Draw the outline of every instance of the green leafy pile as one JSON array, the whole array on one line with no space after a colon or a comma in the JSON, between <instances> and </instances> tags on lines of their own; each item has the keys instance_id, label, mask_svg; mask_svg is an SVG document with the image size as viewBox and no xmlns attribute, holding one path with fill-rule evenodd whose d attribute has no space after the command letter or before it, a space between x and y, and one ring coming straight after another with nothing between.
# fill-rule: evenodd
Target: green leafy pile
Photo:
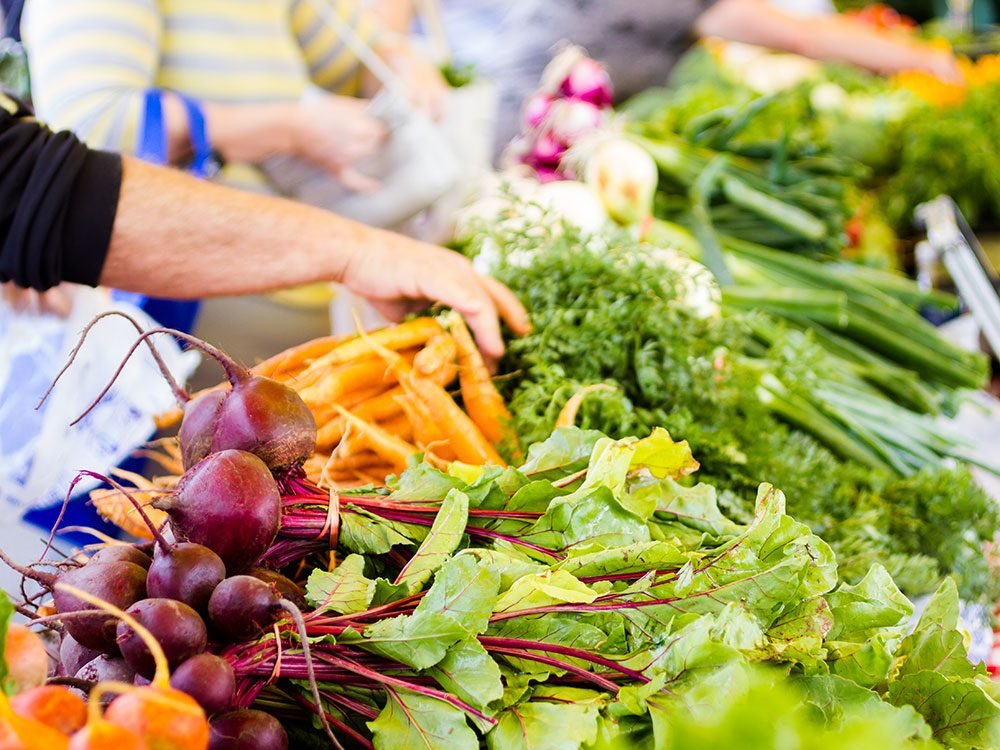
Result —
<instances>
[{"instance_id":1,"label":"green leafy pile","mask_svg":"<svg viewBox=\"0 0 1000 750\"><path fill-rule=\"evenodd\" d=\"M363 746L378 748L575 750L581 748L787 747L904 748L992 748L1000 741L1000 689L966 659L955 584L943 582L911 634L912 606L882 566L874 565L856 585L839 583L835 554L810 528L785 514L785 496L769 484L760 486L749 522L739 524L721 512L714 487L685 480L697 467L689 448L658 429L648 438L614 441L596 432L564 428L530 450L526 463L516 469L461 469L462 478L419 464L391 483L382 509L364 492L370 512L341 497L340 546L347 555L334 571L315 570L306 592L315 610L305 615L325 708L333 722ZM277 657L286 680L299 656L294 641L277 648L270 634L257 644L241 646L233 666L243 679L272 680ZM431 527L401 519L432 512Z\"/></svg>"},{"instance_id":2,"label":"green leafy pile","mask_svg":"<svg viewBox=\"0 0 1000 750\"><path fill-rule=\"evenodd\" d=\"M974 484L965 469L932 466L906 479L833 453L810 434L789 424L760 391L765 378L779 381L789 397L810 398L827 371L824 352L798 331L784 331L776 320L758 313L702 318L682 302L690 278L652 260L641 246L625 237L584 239L567 228L545 233L537 227L528 237L498 229L481 235L478 242L500 247L522 262L501 264L496 274L520 296L532 315L534 332L511 343L501 380L519 433L528 443L546 438L567 400L582 387L596 383L612 384L613 391L593 393L582 402L576 424L614 436L645 435L658 425L690 443L702 462L702 477L720 489L720 503L734 519L746 522L754 511L744 498L766 479L783 488L792 499L791 512L834 546L847 580L857 580L875 562L883 562L904 589L914 595L933 590L943 574L955 575L963 595L974 599L989 593L991 579L981 543L992 538L1000 527L996 505ZM771 330L770 342L762 345L754 330Z\"/></svg>"},{"instance_id":3,"label":"green leafy pile","mask_svg":"<svg viewBox=\"0 0 1000 750\"><path fill-rule=\"evenodd\" d=\"M967 101L960 106L937 109L922 107L907 120L898 163L883 192L882 199L888 217L898 228L911 228L914 207L945 193L953 198L971 225L995 224L1000 218L1000 158L996 146L1000 136L1000 84L991 84L969 92Z\"/></svg>"}]
</instances>

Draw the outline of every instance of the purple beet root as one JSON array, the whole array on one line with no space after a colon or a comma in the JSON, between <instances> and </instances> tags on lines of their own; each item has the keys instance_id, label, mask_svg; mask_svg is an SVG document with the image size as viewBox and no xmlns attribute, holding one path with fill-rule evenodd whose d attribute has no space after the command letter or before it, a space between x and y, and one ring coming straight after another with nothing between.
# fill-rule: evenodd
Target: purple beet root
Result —
<instances>
[{"instance_id":1,"label":"purple beet root","mask_svg":"<svg viewBox=\"0 0 1000 750\"><path fill-rule=\"evenodd\" d=\"M251 576L267 583L274 585L280 595L302 609L307 608L307 603L304 590L296 583L281 573L265 568L254 568L246 574Z\"/></svg>"},{"instance_id":2,"label":"purple beet root","mask_svg":"<svg viewBox=\"0 0 1000 750\"><path fill-rule=\"evenodd\" d=\"M172 527L178 537L207 547L220 556L229 574L238 573L255 565L274 541L280 525L281 501L278 487L266 465L256 456L245 451L228 450L210 455L185 473L180 479L172 496L153 503L169 513Z\"/></svg>"},{"instance_id":3,"label":"purple beet root","mask_svg":"<svg viewBox=\"0 0 1000 750\"><path fill-rule=\"evenodd\" d=\"M121 609L126 609L145 596L146 570L133 563L121 561L91 563L59 574L53 581L68 584L99 598ZM65 631L83 646L107 653L117 653L115 638L117 623L115 616L96 611L93 616L67 617L63 622ZM97 609L66 592L57 589L52 592L57 611L61 614L73 613Z\"/></svg>"},{"instance_id":4,"label":"purple beet root","mask_svg":"<svg viewBox=\"0 0 1000 750\"><path fill-rule=\"evenodd\" d=\"M161 645L171 670L194 655L204 652L207 644L207 629L199 614L186 604L168 599L146 599L131 606L126 611L151 633ZM124 659L135 672L146 677L151 677L155 671L155 664L152 655L141 637L124 622L120 622L117 627L117 641Z\"/></svg>"},{"instance_id":5,"label":"purple beet root","mask_svg":"<svg viewBox=\"0 0 1000 750\"><path fill-rule=\"evenodd\" d=\"M79 669L74 676L78 679L85 680L89 682L112 681L132 682L135 676L135 672L121 657L111 657L102 654Z\"/></svg>"},{"instance_id":6,"label":"purple beet root","mask_svg":"<svg viewBox=\"0 0 1000 750\"><path fill-rule=\"evenodd\" d=\"M211 721L210 732L209 750L288 750L288 737L280 723L275 717L261 711L247 709L220 715Z\"/></svg>"},{"instance_id":7,"label":"purple beet root","mask_svg":"<svg viewBox=\"0 0 1000 750\"><path fill-rule=\"evenodd\" d=\"M175 669L170 679L170 685L194 698L209 716L225 711L231 706L236 686L234 670L227 660L215 655L204 653L190 658Z\"/></svg>"},{"instance_id":8,"label":"purple beet root","mask_svg":"<svg viewBox=\"0 0 1000 750\"><path fill-rule=\"evenodd\" d=\"M174 544L168 548L158 547L147 576L147 590L150 597L172 599L179 601L200 612L205 612L211 595L215 588L226 576L225 565L220 557L209 548L199 544L186 542Z\"/></svg>"},{"instance_id":9,"label":"purple beet root","mask_svg":"<svg viewBox=\"0 0 1000 750\"><path fill-rule=\"evenodd\" d=\"M59 675L73 676L86 664L102 655L99 651L82 646L77 640L67 633L63 635L60 645L59 658Z\"/></svg>"},{"instance_id":10,"label":"purple beet root","mask_svg":"<svg viewBox=\"0 0 1000 750\"><path fill-rule=\"evenodd\" d=\"M114 562L119 561L130 562L148 570L152 561L149 555L132 545L122 544L120 545L113 545L100 549L91 556L89 563L102 562Z\"/></svg>"},{"instance_id":11,"label":"purple beet root","mask_svg":"<svg viewBox=\"0 0 1000 750\"><path fill-rule=\"evenodd\" d=\"M241 575L228 578L221 583L213 593L208 606L209 619L214 629L229 640L236 641L245 640L259 635L271 626L283 612L280 595L275 586L248 575Z\"/></svg>"}]
</instances>

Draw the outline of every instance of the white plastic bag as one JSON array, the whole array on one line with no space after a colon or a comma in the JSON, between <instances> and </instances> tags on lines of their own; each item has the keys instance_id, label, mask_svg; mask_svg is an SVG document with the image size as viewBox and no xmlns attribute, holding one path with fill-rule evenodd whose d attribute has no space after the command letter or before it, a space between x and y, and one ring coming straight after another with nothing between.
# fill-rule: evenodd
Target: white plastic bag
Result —
<instances>
[{"instance_id":1,"label":"white plastic bag","mask_svg":"<svg viewBox=\"0 0 1000 750\"><path fill-rule=\"evenodd\" d=\"M138 333L127 321L111 316L95 325L75 361L39 411L34 407L66 361L83 327L98 314L116 308L136 318L145 329L157 324L137 308L125 303L113 303L105 291L81 287L74 289L73 310L67 319L36 312L18 312L0 303L0 501L22 512L61 501L72 479L81 468L106 473L154 434L153 414L169 409L175 401L145 346L138 350L102 402L77 426L68 426L104 388ZM183 352L169 336L157 336L153 340L178 382L184 382L198 363L196 352ZM77 488L82 492L94 482L81 482Z\"/></svg>"}]
</instances>

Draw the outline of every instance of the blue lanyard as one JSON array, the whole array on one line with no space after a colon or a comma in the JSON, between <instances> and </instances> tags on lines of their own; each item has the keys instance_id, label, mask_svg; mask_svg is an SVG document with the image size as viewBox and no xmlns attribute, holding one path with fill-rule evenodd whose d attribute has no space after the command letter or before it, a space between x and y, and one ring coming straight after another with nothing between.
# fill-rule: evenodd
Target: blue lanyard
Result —
<instances>
[{"instance_id":1,"label":"blue lanyard","mask_svg":"<svg viewBox=\"0 0 1000 750\"><path fill-rule=\"evenodd\" d=\"M168 164L167 136L163 113L163 91L151 87L145 94L144 115L138 148L138 158L157 164ZM213 151L208 135L205 117L200 105L192 98L177 93L185 107L188 116L189 136L194 156L188 170L196 177L203 178L214 176L218 171L219 165Z\"/></svg>"}]
</instances>

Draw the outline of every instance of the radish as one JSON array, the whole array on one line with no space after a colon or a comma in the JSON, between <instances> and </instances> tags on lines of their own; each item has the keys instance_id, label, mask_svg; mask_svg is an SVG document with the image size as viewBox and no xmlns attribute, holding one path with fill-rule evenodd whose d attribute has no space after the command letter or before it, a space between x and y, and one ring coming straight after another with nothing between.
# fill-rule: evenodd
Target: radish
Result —
<instances>
[{"instance_id":1,"label":"radish","mask_svg":"<svg viewBox=\"0 0 1000 750\"><path fill-rule=\"evenodd\" d=\"M231 707L236 687L235 673L229 662L218 656L206 652L192 657L176 668L170 679L170 686L193 697L208 715L217 714Z\"/></svg>"},{"instance_id":2,"label":"radish","mask_svg":"<svg viewBox=\"0 0 1000 750\"><path fill-rule=\"evenodd\" d=\"M238 450L225 450L208 456L186 472L181 478L172 494L154 502L153 506L168 512L171 525L178 537L207 547L221 558L227 571L233 573L245 570L256 564L273 542L279 529L281 513L281 501L277 484L264 462L254 454Z\"/></svg>"},{"instance_id":3,"label":"radish","mask_svg":"<svg viewBox=\"0 0 1000 750\"><path fill-rule=\"evenodd\" d=\"M207 644L207 629L204 622L195 610L183 603L169 599L156 598L140 601L126 610L128 614L147 629L159 643L166 657L169 668L173 668L195 655L204 652ZM143 639L125 621L117 624L117 641L126 663L140 675L150 678L156 667L151 653Z\"/></svg>"},{"instance_id":4,"label":"radish","mask_svg":"<svg viewBox=\"0 0 1000 750\"><path fill-rule=\"evenodd\" d=\"M532 129L538 127L544 122L550 111L554 101L553 97L541 92L538 92L527 99L524 106L523 119L528 128Z\"/></svg>"},{"instance_id":5,"label":"radish","mask_svg":"<svg viewBox=\"0 0 1000 750\"><path fill-rule=\"evenodd\" d=\"M584 56L577 60L560 86L560 93L569 98L576 99L601 107L610 107L613 100L613 89L610 76L602 65L593 59Z\"/></svg>"},{"instance_id":6,"label":"radish","mask_svg":"<svg viewBox=\"0 0 1000 750\"><path fill-rule=\"evenodd\" d=\"M90 612L95 609L59 585L65 584L120 607L127 607L145 597L146 570L133 563L122 561L88 563L80 567L63 571L56 575L33 570L16 564L0 549L0 559L15 571L52 591L55 606L60 616L74 613ZM66 617L63 621L64 629L81 645L106 653L116 653L115 632L115 617L97 612L89 616Z\"/></svg>"},{"instance_id":7,"label":"radish","mask_svg":"<svg viewBox=\"0 0 1000 750\"><path fill-rule=\"evenodd\" d=\"M212 720L209 750L288 750L288 737L280 722L273 716L264 712L250 709L246 709L221 715Z\"/></svg>"},{"instance_id":8,"label":"radish","mask_svg":"<svg viewBox=\"0 0 1000 750\"><path fill-rule=\"evenodd\" d=\"M558 100L553 105L545 123L546 130L550 132L559 141L565 144L574 144L581 138L591 134L602 126L604 119L604 112L598 107L586 101L572 100Z\"/></svg>"}]
</instances>

